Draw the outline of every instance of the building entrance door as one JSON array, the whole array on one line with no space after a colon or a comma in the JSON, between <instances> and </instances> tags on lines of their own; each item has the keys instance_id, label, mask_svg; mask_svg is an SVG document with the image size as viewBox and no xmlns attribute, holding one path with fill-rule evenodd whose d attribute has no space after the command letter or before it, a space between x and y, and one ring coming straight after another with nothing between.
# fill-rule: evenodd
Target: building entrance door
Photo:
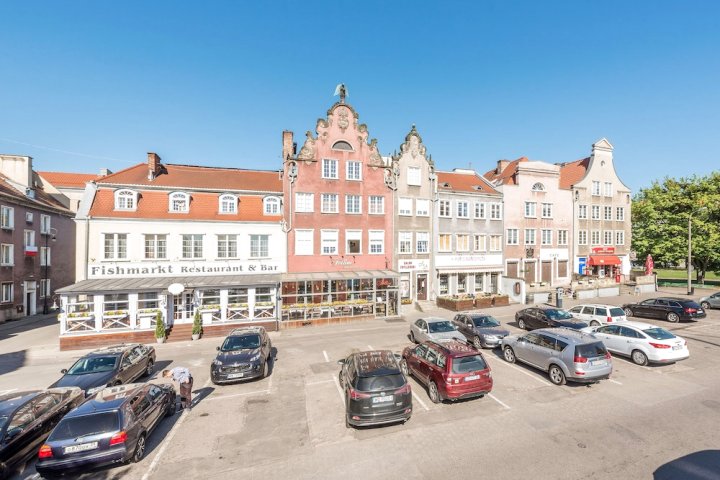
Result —
<instances>
[{"instance_id":1,"label":"building entrance door","mask_svg":"<svg viewBox=\"0 0 720 480\"><path fill-rule=\"evenodd\" d=\"M193 311L192 294L188 293L183 293L178 295L173 295L173 317L174 321L181 323L192 320Z\"/></svg>"},{"instance_id":2,"label":"building entrance door","mask_svg":"<svg viewBox=\"0 0 720 480\"><path fill-rule=\"evenodd\" d=\"M36 282L32 281L26 281L24 284L24 311L26 315L36 315Z\"/></svg>"},{"instance_id":3,"label":"building entrance door","mask_svg":"<svg viewBox=\"0 0 720 480\"><path fill-rule=\"evenodd\" d=\"M417 300L427 300L427 274L418 274L416 279L417 283Z\"/></svg>"}]
</instances>

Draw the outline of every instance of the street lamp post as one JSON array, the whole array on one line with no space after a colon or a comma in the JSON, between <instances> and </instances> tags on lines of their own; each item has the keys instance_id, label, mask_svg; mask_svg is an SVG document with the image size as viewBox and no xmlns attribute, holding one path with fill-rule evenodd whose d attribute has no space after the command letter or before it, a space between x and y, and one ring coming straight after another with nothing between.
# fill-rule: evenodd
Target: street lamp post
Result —
<instances>
[{"instance_id":1,"label":"street lamp post","mask_svg":"<svg viewBox=\"0 0 720 480\"><path fill-rule=\"evenodd\" d=\"M692 266L691 260L692 262L692 213L689 214L688 221L688 247L687 270L687 295L693 295L691 280Z\"/></svg>"},{"instance_id":2,"label":"street lamp post","mask_svg":"<svg viewBox=\"0 0 720 480\"><path fill-rule=\"evenodd\" d=\"M52 237L52 242L56 241L57 229L50 227L45 233L45 245L44 262L43 277L45 282L43 285L43 314L49 314L48 301L48 296L49 294L47 286L48 279L49 257L49 252L48 245L50 237Z\"/></svg>"}]
</instances>

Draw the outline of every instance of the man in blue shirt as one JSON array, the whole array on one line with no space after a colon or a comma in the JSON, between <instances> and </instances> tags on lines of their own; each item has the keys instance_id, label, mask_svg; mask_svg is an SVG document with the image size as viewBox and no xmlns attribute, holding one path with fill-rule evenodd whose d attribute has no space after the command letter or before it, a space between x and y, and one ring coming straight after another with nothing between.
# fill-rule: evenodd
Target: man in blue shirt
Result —
<instances>
[{"instance_id":1,"label":"man in blue shirt","mask_svg":"<svg viewBox=\"0 0 720 480\"><path fill-rule=\"evenodd\" d=\"M164 370L162 376L166 378L172 378L173 381L177 381L179 384L181 400L181 408L186 408L191 409L192 405L192 394L193 378L189 370L183 367L176 367L170 370Z\"/></svg>"}]
</instances>

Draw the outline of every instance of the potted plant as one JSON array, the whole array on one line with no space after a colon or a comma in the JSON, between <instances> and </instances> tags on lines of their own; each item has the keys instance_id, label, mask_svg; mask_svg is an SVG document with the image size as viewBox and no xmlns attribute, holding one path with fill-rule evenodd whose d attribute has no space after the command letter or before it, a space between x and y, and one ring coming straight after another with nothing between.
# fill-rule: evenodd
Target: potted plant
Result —
<instances>
[{"instance_id":1,"label":"potted plant","mask_svg":"<svg viewBox=\"0 0 720 480\"><path fill-rule=\"evenodd\" d=\"M201 316L199 310L196 310L194 317L192 332L192 340L198 340L203 332Z\"/></svg>"},{"instance_id":2,"label":"potted plant","mask_svg":"<svg viewBox=\"0 0 720 480\"><path fill-rule=\"evenodd\" d=\"M163 321L161 312L158 311L156 315L155 335L157 343L164 343L166 339L166 331L164 321Z\"/></svg>"}]
</instances>

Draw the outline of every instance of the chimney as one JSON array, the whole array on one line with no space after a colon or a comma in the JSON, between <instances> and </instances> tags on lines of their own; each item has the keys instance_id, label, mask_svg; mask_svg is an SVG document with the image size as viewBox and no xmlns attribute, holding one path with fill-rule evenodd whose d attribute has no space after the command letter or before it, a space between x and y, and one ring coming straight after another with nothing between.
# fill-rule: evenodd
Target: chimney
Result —
<instances>
[{"instance_id":1,"label":"chimney","mask_svg":"<svg viewBox=\"0 0 720 480\"><path fill-rule=\"evenodd\" d=\"M100 168L99 175L102 177L108 176L108 175L112 174L112 170L111 172L108 168L102 167L104 168Z\"/></svg>"},{"instance_id":2,"label":"chimney","mask_svg":"<svg viewBox=\"0 0 720 480\"><path fill-rule=\"evenodd\" d=\"M296 145L293 141L293 131L284 130L282 136L283 149L282 153L282 157L283 163L290 157L295 156L296 150Z\"/></svg>"},{"instance_id":3,"label":"chimney","mask_svg":"<svg viewBox=\"0 0 720 480\"><path fill-rule=\"evenodd\" d=\"M148 152L148 180L152 180L160 174L161 170L161 158L157 154L152 152Z\"/></svg>"},{"instance_id":4,"label":"chimney","mask_svg":"<svg viewBox=\"0 0 720 480\"><path fill-rule=\"evenodd\" d=\"M496 173L499 174L503 172L505 168L509 165L510 161L508 160L498 160L497 163L497 168Z\"/></svg>"}]
</instances>

